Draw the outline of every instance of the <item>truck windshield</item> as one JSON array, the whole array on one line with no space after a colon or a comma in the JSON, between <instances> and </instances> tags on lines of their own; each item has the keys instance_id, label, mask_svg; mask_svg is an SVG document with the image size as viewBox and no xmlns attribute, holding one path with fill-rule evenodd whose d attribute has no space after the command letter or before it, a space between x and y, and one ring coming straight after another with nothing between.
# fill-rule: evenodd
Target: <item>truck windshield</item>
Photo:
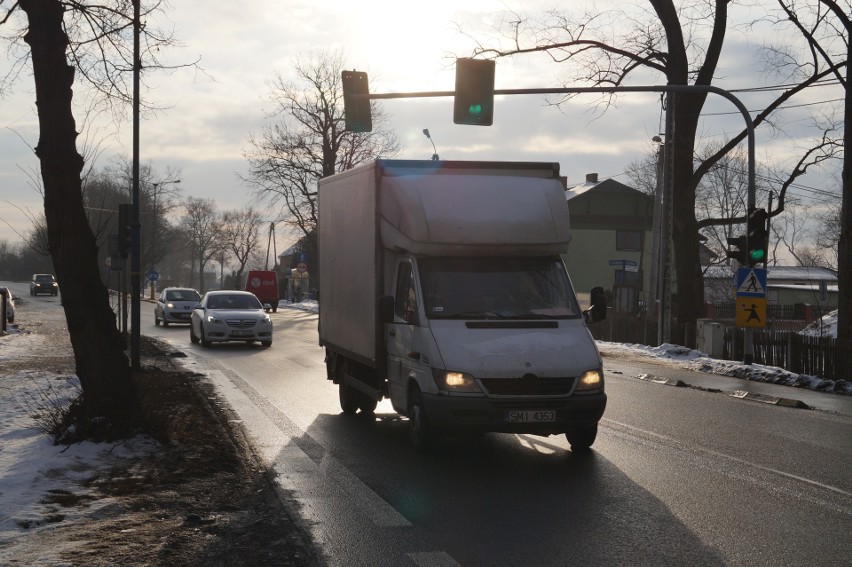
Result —
<instances>
[{"instance_id":1,"label":"truck windshield","mask_svg":"<svg viewBox=\"0 0 852 567\"><path fill-rule=\"evenodd\" d=\"M581 312L561 259L552 257L542 258L458 258L447 258L419 258L418 262L427 317L433 319L558 319L579 317Z\"/></svg>"}]
</instances>

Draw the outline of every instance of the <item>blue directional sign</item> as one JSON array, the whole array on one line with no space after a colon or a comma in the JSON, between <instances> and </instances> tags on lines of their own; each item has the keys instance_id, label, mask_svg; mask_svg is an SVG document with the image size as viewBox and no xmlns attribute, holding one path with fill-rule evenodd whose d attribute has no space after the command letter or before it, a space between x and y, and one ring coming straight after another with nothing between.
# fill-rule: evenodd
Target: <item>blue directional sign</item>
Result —
<instances>
[{"instance_id":1,"label":"blue directional sign","mask_svg":"<svg viewBox=\"0 0 852 567\"><path fill-rule=\"evenodd\" d=\"M153 270L150 270L147 275L148 280L152 282L156 281L159 279L159 275L157 271Z\"/></svg>"},{"instance_id":2,"label":"blue directional sign","mask_svg":"<svg viewBox=\"0 0 852 567\"><path fill-rule=\"evenodd\" d=\"M736 291L736 297L766 297L766 268L761 268L740 267L737 272Z\"/></svg>"}]
</instances>

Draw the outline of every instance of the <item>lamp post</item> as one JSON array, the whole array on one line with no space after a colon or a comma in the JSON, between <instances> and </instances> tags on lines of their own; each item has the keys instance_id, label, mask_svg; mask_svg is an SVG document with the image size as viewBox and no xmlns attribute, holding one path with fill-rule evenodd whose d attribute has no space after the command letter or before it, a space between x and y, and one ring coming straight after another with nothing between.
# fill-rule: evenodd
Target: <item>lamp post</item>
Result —
<instances>
[{"instance_id":1,"label":"lamp post","mask_svg":"<svg viewBox=\"0 0 852 567\"><path fill-rule=\"evenodd\" d=\"M177 180L152 183L153 191L152 227L151 262L150 275L156 272L155 266L156 262L156 239L158 218L157 214L158 210L157 206L159 189L163 184L177 184L181 182L179 178ZM150 299L154 301L156 294L156 282L158 278L151 279L149 276L150 288Z\"/></svg>"}]
</instances>

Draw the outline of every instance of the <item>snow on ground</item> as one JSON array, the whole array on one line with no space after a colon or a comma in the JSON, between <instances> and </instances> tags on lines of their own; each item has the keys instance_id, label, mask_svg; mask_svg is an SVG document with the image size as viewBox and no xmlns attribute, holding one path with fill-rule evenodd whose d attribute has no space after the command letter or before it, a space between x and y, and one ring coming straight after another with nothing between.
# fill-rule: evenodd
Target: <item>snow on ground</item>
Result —
<instances>
[{"instance_id":1,"label":"snow on ground","mask_svg":"<svg viewBox=\"0 0 852 567\"><path fill-rule=\"evenodd\" d=\"M78 443L70 446L54 445L50 437L41 430L32 415L76 396L80 386L76 377L35 369L6 372L12 365L8 363L38 353L50 354L51 347L44 336L18 332L14 326L10 326L8 335L0 338L0 563L8 564L3 554L3 545L23 533L29 533L62 523L86 521L115 503L109 498L89 499L90 491L84 484L123 460L155 451L158 445L152 438L142 436L117 444ZM84 506L64 506L76 502Z\"/></svg>"},{"instance_id":2,"label":"snow on ground","mask_svg":"<svg viewBox=\"0 0 852 567\"><path fill-rule=\"evenodd\" d=\"M113 504L109 498L86 502L89 491L85 486L85 481L112 467L121 460L153 452L158 448L156 442L143 436L118 444L79 443L68 447L53 445L49 437L41 431L32 416L38 407L45 407L49 400L58 401L75 396L79 386L76 378L40 370L5 371L11 361L41 353L47 356L53 354L44 336L17 332L16 326L11 326L9 335L0 338L0 563L4 562L3 545L20 534L48 528L58 522L85 521ZM690 370L848 394L852 395L850 380L833 381L791 373L779 368L711 359L701 352L670 344L653 347L644 345L598 342L602 352L657 358ZM317 301L304 301L300 303L282 303L280 307L318 312ZM85 506L63 507L60 502L81 501ZM823 336L831 327L830 320L823 324Z\"/></svg>"}]
</instances>

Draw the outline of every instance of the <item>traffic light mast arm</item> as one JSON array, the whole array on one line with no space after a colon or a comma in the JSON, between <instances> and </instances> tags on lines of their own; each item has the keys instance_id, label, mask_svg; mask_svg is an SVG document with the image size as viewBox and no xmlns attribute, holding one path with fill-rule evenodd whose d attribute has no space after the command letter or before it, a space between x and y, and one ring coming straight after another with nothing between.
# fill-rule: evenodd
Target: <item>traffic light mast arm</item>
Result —
<instances>
[{"instance_id":1,"label":"traffic light mast arm","mask_svg":"<svg viewBox=\"0 0 852 567\"><path fill-rule=\"evenodd\" d=\"M539 94L598 93L629 92L656 92L667 93L671 92L696 93L713 93L724 97L734 104L740 112L746 125L748 148L748 187L747 204L749 211L756 206L755 137L754 123L747 108L733 93L712 85L652 85L648 86L581 87L547 88L523 89L495 89L493 95ZM363 97L369 100L455 96L455 91L427 91L425 92L390 93L373 93L366 95L355 94L351 97L355 100Z\"/></svg>"}]
</instances>

